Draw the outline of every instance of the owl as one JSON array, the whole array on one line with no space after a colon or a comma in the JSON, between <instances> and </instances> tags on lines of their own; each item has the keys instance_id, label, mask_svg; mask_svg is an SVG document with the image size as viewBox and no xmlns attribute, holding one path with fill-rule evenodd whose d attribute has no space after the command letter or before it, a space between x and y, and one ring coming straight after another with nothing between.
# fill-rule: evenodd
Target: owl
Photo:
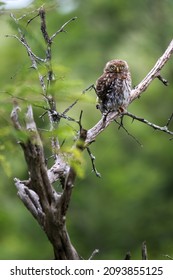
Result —
<instances>
[{"instance_id":1,"label":"owl","mask_svg":"<svg viewBox=\"0 0 173 280\"><path fill-rule=\"evenodd\" d=\"M130 96L131 90L131 76L130 74L128 65L126 61L125 61L117 59L107 62L102 75L97 79L95 88L98 99L97 109L98 108L104 114L108 113L111 111L116 111L118 110L123 111L125 107L126 108L129 103Z\"/></svg>"}]
</instances>

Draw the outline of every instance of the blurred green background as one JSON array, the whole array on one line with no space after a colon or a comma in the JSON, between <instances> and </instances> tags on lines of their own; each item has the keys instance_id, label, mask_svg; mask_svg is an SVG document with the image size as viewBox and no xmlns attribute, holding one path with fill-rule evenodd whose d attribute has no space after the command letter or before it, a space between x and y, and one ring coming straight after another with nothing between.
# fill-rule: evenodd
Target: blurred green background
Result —
<instances>
[{"instance_id":1,"label":"blurred green background","mask_svg":"<svg viewBox=\"0 0 173 280\"><path fill-rule=\"evenodd\" d=\"M173 0L86 0L67 0L55 1L33 1L32 5L22 10L11 11L1 9L0 18L0 59L1 63L0 72L0 205L0 259L53 259L52 248L43 232L19 199L12 178L28 179L27 170L21 149L17 142L17 136L11 125L10 114L12 107L12 99L10 95L26 98L36 103L44 105L41 95L41 89L38 82L37 73L30 69L30 62L25 50L15 38L6 38L5 34L17 34L17 28L10 16L10 12L14 13L18 17L35 9L44 3L47 11L47 26L51 35L73 16L77 16L77 20L66 26L67 33L61 33L55 38L52 49L54 70L57 80L54 90L56 97L58 111L62 111L79 97L81 101L68 113L72 117L78 118L81 108L84 112L82 122L83 126L87 129L91 128L100 118L100 112L95 109L95 93L91 91L81 98L82 91L95 81L101 74L105 64L109 59L120 58L126 60L130 67L134 87L142 80L167 47L173 36ZM141 123L126 118L123 123L130 133L138 139L140 145L122 129L113 123L98 137L96 142L91 145L91 149L96 158L96 166L102 177L98 179L92 171L90 159L84 151L84 163L85 175L77 180L67 218L67 226L72 242L81 256L85 259L89 257L94 249L98 248L101 252L95 258L100 259L123 259L127 251L131 251L132 259L141 259L141 244L145 239L147 243L149 259L165 259L165 255L173 256L173 144L169 135L153 130ZM162 71L162 75L169 81L169 86L165 87L159 80L155 80L145 93L129 107L129 111L161 126L165 125L173 110L173 58L171 58ZM32 13L25 17L20 23L32 48L38 56L44 56L44 50L45 44L40 33L40 19L36 18L26 27L27 20L33 17L36 13ZM33 109L40 128L47 128L47 121L43 122L38 117L44 111L38 108ZM63 129L69 128L73 135L73 124L67 125L65 121L61 124ZM19 101L22 110L21 119L28 102ZM50 155L48 140L45 135L46 154ZM40 72L46 70L40 65ZM67 133L67 139L72 136ZM173 130L173 123L169 128Z\"/></svg>"}]
</instances>

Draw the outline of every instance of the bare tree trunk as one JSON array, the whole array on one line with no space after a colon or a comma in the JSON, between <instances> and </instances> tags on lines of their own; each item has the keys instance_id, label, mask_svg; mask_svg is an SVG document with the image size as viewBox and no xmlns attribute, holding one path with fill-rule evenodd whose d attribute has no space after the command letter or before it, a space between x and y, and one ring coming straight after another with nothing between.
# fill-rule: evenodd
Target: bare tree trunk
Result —
<instances>
[{"instance_id":1,"label":"bare tree trunk","mask_svg":"<svg viewBox=\"0 0 173 280\"><path fill-rule=\"evenodd\" d=\"M19 142L24 152L26 162L27 162L29 174L29 180L23 182L15 178L15 183L18 190L18 194L28 209L41 226L45 232L53 247L56 260L57 259L81 259L72 245L66 229L66 214L71 196L73 186L76 174L72 168L67 168L67 165L65 165L64 173L66 177L62 194L58 194L53 188L48 177L48 172L44 155L44 152L41 140L39 135L33 118L32 107L29 105L26 117L26 124L28 136L26 142ZM17 116L16 107L14 107L12 114L14 121L14 116Z\"/></svg>"}]
</instances>

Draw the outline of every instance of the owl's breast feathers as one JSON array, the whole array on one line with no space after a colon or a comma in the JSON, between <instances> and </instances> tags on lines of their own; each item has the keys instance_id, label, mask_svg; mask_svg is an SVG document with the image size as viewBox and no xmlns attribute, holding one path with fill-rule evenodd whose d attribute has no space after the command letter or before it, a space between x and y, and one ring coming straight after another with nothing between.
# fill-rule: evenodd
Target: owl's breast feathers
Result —
<instances>
[{"instance_id":1,"label":"owl's breast feathers","mask_svg":"<svg viewBox=\"0 0 173 280\"><path fill-rule=\"evenodd\" d=\"M117 91L117 95L118 93L118 92L121 88L123 86L124 80L126 80L128 75L126 73L120 76L120 74L114 73L108 73L100 76L96 82L96 92L98 96L98 97L103 98L105 97L103 96L112 90Z\"/></svg>"}]
</instances>

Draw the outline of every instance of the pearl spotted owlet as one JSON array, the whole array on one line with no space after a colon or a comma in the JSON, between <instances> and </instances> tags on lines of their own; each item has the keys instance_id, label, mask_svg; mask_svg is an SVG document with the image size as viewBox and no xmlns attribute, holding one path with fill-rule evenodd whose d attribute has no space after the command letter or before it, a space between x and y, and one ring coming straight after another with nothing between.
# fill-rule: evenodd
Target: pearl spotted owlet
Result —
<instances>
[{"instance_id":1,"label":"pearl spotted owlet","mask_svg":"<svg viewBox=\"0 0 173 280\"><path fill-rule=\"evenodd\" d=\"M130 74L128 65L126 61L125 61L117 59L107 62L107 63L104 69L104 73L100 76L96 82L96 93L98 97L98 101L97 108L103 113L107 113L111 111L123 110L128 105L130 97L131 87L131 76Z\"/></svg>"}]
</instances>

